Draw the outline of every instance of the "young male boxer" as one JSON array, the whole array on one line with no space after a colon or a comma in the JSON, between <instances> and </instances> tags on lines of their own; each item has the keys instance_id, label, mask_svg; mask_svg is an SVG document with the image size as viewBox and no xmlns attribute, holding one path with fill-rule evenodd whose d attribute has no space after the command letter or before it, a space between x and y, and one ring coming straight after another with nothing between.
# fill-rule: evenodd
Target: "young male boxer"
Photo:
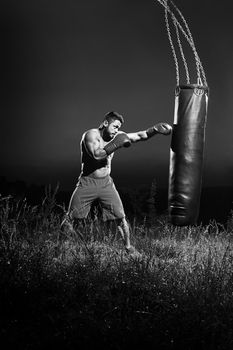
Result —
<instances>
[{"instance_id":1,"label":"young male boxer","mask_svg":"<svg viewBox=\"0 0 233 350\"><path fill-rule=\"evenodd\" d=\"M115 151L123 147L128 147L133 143L140 141L145 141L158 134L169 135L172 129L169 124L163 122L155 125L146 130L130 133L126 133L119 130L124 122L123 116L116 112L108 112L105 116L103 121L99 127L88 130L83 134L80 145L81 155L81 171L78 182L70 200L68 211L62 225L67 227L72 230L74 220L81 220L86 218L90 210L93 201L98 200L102 208L104 220L115 220L118 228L123 238L126 252L133 255L136 251L130 242L130 233L129 228L121 199L110 175L111 171L111 162Z\"/></svg>"}]
</instances>

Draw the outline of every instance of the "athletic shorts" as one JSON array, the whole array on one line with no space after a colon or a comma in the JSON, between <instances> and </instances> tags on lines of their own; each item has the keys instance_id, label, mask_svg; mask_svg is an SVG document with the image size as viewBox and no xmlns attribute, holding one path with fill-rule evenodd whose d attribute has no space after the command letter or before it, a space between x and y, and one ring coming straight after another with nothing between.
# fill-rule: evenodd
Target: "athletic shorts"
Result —
<instances>
[{"instance_id":1,"label":"athletic shorts","mask_svg":"<svg viewBox=\"0 0 233 350\"><path fill-rule=\"evenodd\" d=\"M103 178L96 178L89 176L82 176L79 180L71 198L68 211L68 215L72 218L79 219L83 219L87 217L90 211L92 203L97 200L98 200L102 208L103 218L104 221L124 218L125 214L122 202L113 182L113 180L109 175Z\"/></svg>"}]
</instances>

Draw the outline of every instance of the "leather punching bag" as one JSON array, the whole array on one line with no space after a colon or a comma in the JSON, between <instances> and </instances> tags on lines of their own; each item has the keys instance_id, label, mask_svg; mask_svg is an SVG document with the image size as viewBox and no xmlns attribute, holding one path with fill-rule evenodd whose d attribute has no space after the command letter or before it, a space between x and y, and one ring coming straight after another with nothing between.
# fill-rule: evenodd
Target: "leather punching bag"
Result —
<instances>
[{"instance_id":1,"label":"leather punching bag","mask_svg":"<svg viewBox=\"0 0 233 350\"><path fill-rule=\"evenodd\" d=\"M205 136L205 129L207 116L208 98L208 86L189 84L177 86L175 96L174 124L173 128L170 153L169 185L168 194L168 202L169 220L172 224L180 226L191 225L196 224L198 218L201 192L202 174Z\"/></svg>"}]
</instances>

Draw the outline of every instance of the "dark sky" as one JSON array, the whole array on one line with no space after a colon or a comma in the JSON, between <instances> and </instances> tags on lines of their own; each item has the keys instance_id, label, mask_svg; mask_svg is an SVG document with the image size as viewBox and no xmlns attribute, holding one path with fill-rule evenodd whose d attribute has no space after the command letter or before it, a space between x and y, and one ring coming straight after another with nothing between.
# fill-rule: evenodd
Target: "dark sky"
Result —
<instances>
[{"instance_id":1,"label":"dark sky","mask_svg":"<svg viewBox=\"0 0 233 350\"><path fill-rule=\"evenodd\" d=\"M80 168L79 143L82 133L87 129L98 126L106 112L114 109L125 116L124 131L131 132L144 129L160 121L173 122L175 75L175 68L166 32L163 9L157 1L147 0L68 0L64 1L56 0L3 0L1 4L1 61L2 77L0 146L1 154L1 175L12 181L19 179L32 183L55 183L59 180L61 188L72 189L77 180ZM232 140L233 126L233 70L232 13L230 9L230 1L200 0L175 0L185 17L192 32L198 53L202 61L210 88L208 119L206 132L205 163L203 177L203 185L231 185L233 172ZM150 182L155 176L159 185L166 186L168 179L170 137L157 136L147 142L136 144L115 154L112 170L112 175L119 184L137 184ZM183 41L189 64L193 71L194 61L189 46ZM196 77L194 73L191 77L191 83L196 83Z\"/></svg>"}]
</instances>

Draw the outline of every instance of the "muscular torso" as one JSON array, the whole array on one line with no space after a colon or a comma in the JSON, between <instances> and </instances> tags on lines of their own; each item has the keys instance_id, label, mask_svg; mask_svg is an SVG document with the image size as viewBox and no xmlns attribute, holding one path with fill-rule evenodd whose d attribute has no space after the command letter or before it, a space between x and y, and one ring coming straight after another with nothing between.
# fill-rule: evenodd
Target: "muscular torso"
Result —
<instances>
[{"instance_id":1,"label":"muscular torso","mask_svg":"<svg viewBox=\"0 0 233 350\"><path fill-rule=\"evenodd\" d=\"M104 176L110 175L111 169L111 159L112 161L113 154L112 154L107 157L103 159L98 160L94 158L92 154L90 153L86 144L85 143L85 133L81 141L80 145L81 149L81 176L86 176L90 175L99 178L106 177ZM101 136L101 135L98 129L95 129L98 131L97 136L97 140L99 143L99 147L103 149L106 143Z\"/></svg>"}]
</instances>

